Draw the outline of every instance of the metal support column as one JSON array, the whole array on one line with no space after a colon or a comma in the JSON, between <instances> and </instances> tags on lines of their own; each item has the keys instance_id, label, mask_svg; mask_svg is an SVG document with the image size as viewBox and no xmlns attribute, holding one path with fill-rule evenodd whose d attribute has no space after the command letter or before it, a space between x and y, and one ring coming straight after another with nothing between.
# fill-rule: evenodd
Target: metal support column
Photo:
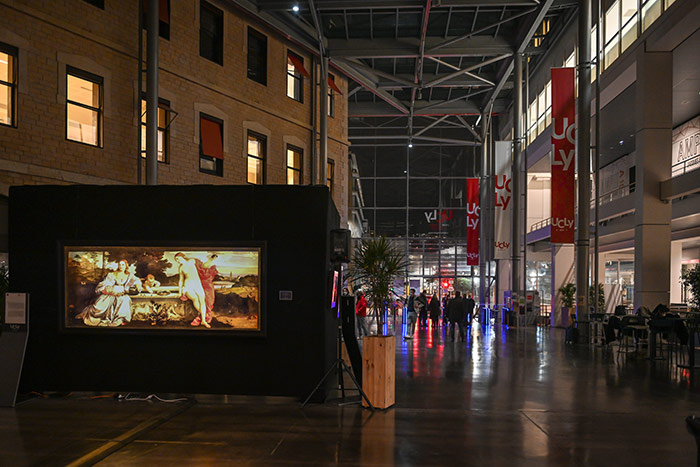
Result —
<instances>
[{"instance_id":1,"label":"metal support column","mask_svg":"<svg viewBox=\"0 0 700 467\"><path fill-rule=\"evenodd\" d=\"M594 235L594 270L593 279L595 293L594 304L594 314L605 312L605 309L599 310L599 232L600 178L599 179L600 159L600 88L601 52L601 36L602 32L601 9L601 0L597 0L596 8L597 26L596 35L596 111L595 134L595 148L594 171L595 182Z\"/></svg>"},{"instance_id":2,"label":"metal support column","mask_svg":"<svg viewBox=\"0 0 700 467\"><path fill-rule=\"evenodd\" d=\"M589 313L588 293L589 281L590 220L590 204L591 198L590 175L590 134L591 100L590 62L591 50L590 32L591 28L591 0L580 0L578 16L578 41L579 45L578 70L578 87L579 93L576 137L577 141L578 208L578 218L576 246L576 284L577 306L577 320L587 322Z\"/></svg>"},{"instance_id":3,"label":"metal support column","mask_svg":"<svg viewBox=\"0 0 700 467\"><path fill-rule=\"evenodd\" d=\"M512 172L512 267L511 271L512 277L511 285L513 294L517 294L518 299L522 296L520 272L521 248L520 236L521 234L521 208L520 204L521 198L521 175L522 159L521 152L522 130L522 104L523 72L522 61L523 57L520 53L516 53L514 59L514 86L515 98L513 108L513 127L514 125Z\"/></svg>"},{"instance_id":4,"label":"metal support column","mask_svg":"<svg viewBox=\"0 0 700 467\"><path fill-rule=\"evenodd\" d=\"M319 95L320 106L320 166L318 171L321 176L320 184L326 184L327 179L328 149L328 74L329 60L327 56L321 57L320 96Z\"/></svg>"},{"instance_id":5,"label":"metal support column","mask_svg":"<svg viewBox=\"0 0 700 467\"><path fill-rule=\"evenodd\" d=\"M151 185L156 185L157 181L158 163L157 159L158 145L158 82L159 26L159 0L148 0L147 23L147 81L146 104L147 109L146 116L146 184Z\"/></svg>"},{"instance_id":6,"label":"metal support column","mask_svg":"<svg viewBox=\"0 0 700 467\"><path fill-rule=\"evenodd\" d=\"M487 187L488 175L488 152L487 131L488 119L485 111L481 116L481 137L482 141L481 150L480 191L480 232L479 255L479 274L480 278L479 285L479 307L485 306L485 284L488 279L486 265L488 249L488 223L487 219L488 215L488 191Z\"/></svg>"},{"instance_id":7,"label":"metal support column","mask_svg":"<svg viewBox=\"0 0 700 467\"><path fill-rule=\"evenodd\" d=\"M528 194L528 147L530 146L525 145L522 158L523 162L522 168L523 178L523 196L522 229L523 237L522 260L522 267L523 289L524 294L527 295L528 288L527 277L527 234ZM525 97L524 108L527 109L529 104L529 60L525 56ZM521 144L522 149L530 123L528 120L528 112L526 111L521 114L525 117L520 119L525 124L521 131L522 135Z\"/></svg>"}]
</instances>

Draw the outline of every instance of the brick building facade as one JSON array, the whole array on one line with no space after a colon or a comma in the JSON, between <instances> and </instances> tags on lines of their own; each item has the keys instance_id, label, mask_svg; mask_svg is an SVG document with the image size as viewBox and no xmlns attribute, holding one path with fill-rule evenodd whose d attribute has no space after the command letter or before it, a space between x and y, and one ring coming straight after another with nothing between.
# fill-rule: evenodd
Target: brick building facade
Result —
<instances>
[{"instance_id":1,"label":"brick building facade","mask_svg":"<svg viewBox=\"0 0 700 467\"><path fill-rule=\"evenodd\" d=\"M34 0L22 1L0 0L0 52L4 52L7 74L4 81L6 119L0 123L0 193L6 197L10 185L33 184L137 184L141 104L138 91L138 2L134 0ZM248 182L248 134L253 134L265 140L264 184L286 184L288 178L287 149L302 150L300 184L312 184L313 106L319 110L318 95L311 99L312 81L300 75L303 99L288 98L288 52L300 57L306 69L312 70L312 53L227 2L195 0L169 0L166 31L159 40L159 96L167 112L166 161L158 164L158 184L244 184ZM347 218L348 143L347 126L347 81L331 68L335 83L344 95L333 94L333 117L329 119L328 157L333 163L333 198L345 225ZM71 140L69 90L67 74L82 73L98 81L101 91L97 145ZM202 115L213 118L221 127L223 158L219 175L201 171L200 128ZM219 15L222 31L221 64L202 56L200 29L202 8ZM253 34L266 42L264 85L250 78L248 38ZM144 30L143 56L145 68L147 34ZM142 87L145 99L145 72Z\"/></svg>"}]
</instances>

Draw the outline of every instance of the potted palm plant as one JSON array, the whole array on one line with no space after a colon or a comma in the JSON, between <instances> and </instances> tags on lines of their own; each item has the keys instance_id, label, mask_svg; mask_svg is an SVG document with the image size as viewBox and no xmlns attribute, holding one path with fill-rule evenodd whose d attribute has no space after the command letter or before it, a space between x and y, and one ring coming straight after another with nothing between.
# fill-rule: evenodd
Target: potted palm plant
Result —
<instances>
[{"instance_id":1,"label":"potted palm plant","mask_svg":"<svg viewBox=\"0 0 700 467\"><path fill-rule=\"evenodd\" d=\"M387 408L395 403L395 342L393 334L384 335L384 310L392 298L392 288L395 279L404 275L407 265L404 253L398 249L384 237L362 239L355 248L350 275L356 287L362 287L368 300L370 315L374 316L377 327L375 334L363 340L363 389L374 406L378 408Z\"/></svg>"},{"instance_id":2,"label":"potted palm plant","mask_svg":"<svg viewBox=\"0 0 700 467\"><path fill-rule=\"evenodd\" d=\"M685 270L680 278L683 285L687 290L689 292L687 301L691 311L700 312L700 265L696 265L695 267Z\"/></svg>"},{"instance_id":3,"label":"potted palm plant","mask_svg":"<svg viewBox=\"0 0 700 467\"><path fill-rule=\"evenodd\" d=\"M605 313L605 297L604 284L598 282L598 290L596 295L595 285L591 285L589 289L589 303L592 311L597 299L598 307L598 313Z\"/></svg>"},{"instance_id":4,"label":"potted palm plant","mask_svg":"<svg viewBox=\"0 0 700 467\"><path fill-rule=\"evenodd\" d=\"M574 310L574 304L576 288L573 283L568 283L559 288L559 292L561 297L561 318L560 323L562 327L568 327L570 323L570 316Z\"/></svg>"}]
</instances>

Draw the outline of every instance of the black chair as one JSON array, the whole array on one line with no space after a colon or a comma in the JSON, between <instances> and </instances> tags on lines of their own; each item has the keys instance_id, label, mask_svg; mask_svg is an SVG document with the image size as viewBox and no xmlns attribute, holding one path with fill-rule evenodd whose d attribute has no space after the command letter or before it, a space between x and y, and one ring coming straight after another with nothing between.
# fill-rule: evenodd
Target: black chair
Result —
<instances>
[{"instance_id":1,"label":"black chair","mask_svg":"<svg viewBox=\"0 0 700 467\"><path fill-rule=\"evenodd\" d=\"M618 336L619 340L618 355L622 352L623 345L627 354L628 350L628 346L630 337L634 339L639 337L638 332L638 328L632 326L644 326L645 322L642 317L631 315L625 315L620 321L620 327ZM636 341L635 343L635 351L636 349Z\"/></svg>"}]
</instances>

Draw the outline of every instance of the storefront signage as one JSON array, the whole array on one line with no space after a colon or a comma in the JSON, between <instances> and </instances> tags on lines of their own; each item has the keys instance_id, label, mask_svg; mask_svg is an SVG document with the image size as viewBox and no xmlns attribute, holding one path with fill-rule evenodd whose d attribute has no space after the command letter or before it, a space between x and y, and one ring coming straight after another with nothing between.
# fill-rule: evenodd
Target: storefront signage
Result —
<instances>
[{"instance_id":1,"label":"storefront signage","mask_svg":"<svg viewBox=\"0 0 700 467\"><path fill-rule=\"evenodd\" d=\"M479 178L468 178L467 181L467 265L475 266L479 264L479 219L480 215L479 200Z\"/></svg>"},{"instance_id":2,"label":"storefront signage","mask_svg":"<svg viewBox=\"0 0 700 467\"><path fill-rule=\"evenodd\" d=\"M674 129L672 133L672 176L680 175L688 171L700 168L700 115Z\"/></svg>"},{"instance_id":3,"label":"storefront signage","mask_svg":"<svg viewBox=\"0 0 700 467\"><path fill-rule=\"evenodd\" d=\"M453 218L453 210L443 210L433 209L435 210L425 211L424 214L428 223L431 224L435 222L439 224L444 224Z\"/></svg>"},{"instance_id":4,"label":"storefront signage","mask_svg":"<svg viewBox=\"0 0 700 467\"><path fill-rule=\"evenodd\" d=\"M551 72L552 80L552 137L551 166L551 210L552 216L551 243L574 244L574 230L575 168L575 127L574 68L552 68Z\"/></svg>"},{"instance_id":5,"label":"storefront signage","mask_svg":"<svg viewBox=\"0 0 700 467\"><path fill-rule=\"evenodd\" d=\"M512 223L511 216L512 183L511 168L511 141L497 141L495 144L495 189L494 220L495 224L494 239L494 259L510 259L511 253L511 227Z\"/></svg>"}]
</instances>

